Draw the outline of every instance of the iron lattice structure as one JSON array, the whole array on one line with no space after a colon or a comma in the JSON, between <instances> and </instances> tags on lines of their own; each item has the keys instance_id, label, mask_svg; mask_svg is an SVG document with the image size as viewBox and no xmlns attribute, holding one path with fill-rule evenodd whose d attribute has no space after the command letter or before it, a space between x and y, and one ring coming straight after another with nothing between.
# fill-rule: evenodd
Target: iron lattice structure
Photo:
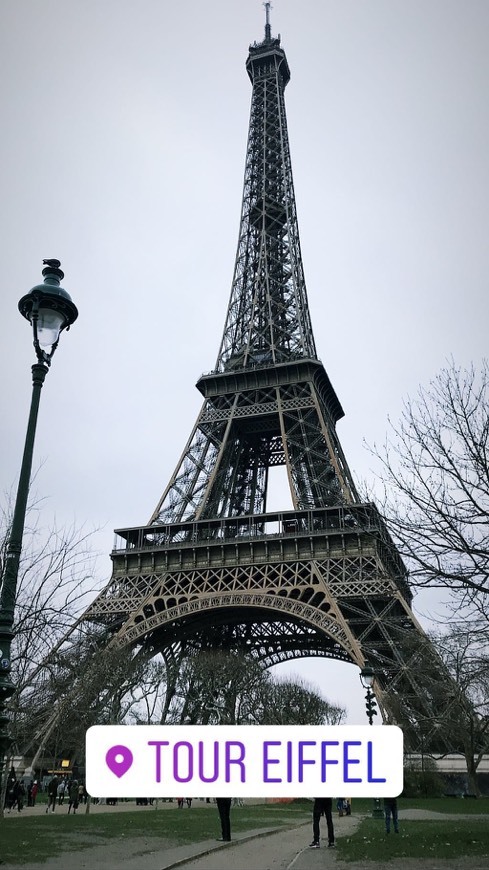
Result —
<instances>
[{"instance_id":1,"label":"iron lattice structure","mask_svg":"<svg viewBox=\"0 0 489 870\"><path fill-rule=\"evenodd\" d=\"M409 745L416 747L419 722L431 722L450 701L446 696L447 674L412 612L406 569L374 504L361 504L335 429L344 412L315 349L302 264L283 93L291 75L279 38L271 38L268 8L264 42L251 46L246 66L253 88L239 237L234 275L222 342L214 371L201 377L196 385L205 398L196 424L166 490L146 527L118 530L118 543L112 554L113 575L108 585L87 610L84 619L108 626L114 646L137 646L176 662L183 651L222 648L243 650L269 665L303 656L319 656L351 662L362 668L367 659L376 671L376 694L386 721L402 722ZM267 514L268 470L277 465L285 465L294 510Z\"/></svg>"}]
</instances>

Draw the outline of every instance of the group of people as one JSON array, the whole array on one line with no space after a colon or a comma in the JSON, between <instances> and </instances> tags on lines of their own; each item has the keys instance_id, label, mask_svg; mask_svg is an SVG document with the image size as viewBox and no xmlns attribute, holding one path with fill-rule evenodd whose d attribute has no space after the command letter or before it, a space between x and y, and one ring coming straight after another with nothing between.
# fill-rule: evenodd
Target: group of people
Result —
<instances>
[{"instance_id":1,"label":"group of people","mask_svg":"<svg viewBox=\"0 0 489 870\"><path fill-rule=\"evenodd\" d=\"M7 788L5 805L9 813L16 805L18 812L21 812L23 808L26 795L26 791L23 781L15 779L7 784Z\"/></svg>"},{"instance_id":2,"label":"group of people","mask_svg":"<svg viewBox=\"0 0 489 870\"><path fill-rule=\"evenodd\" d=\"M73 809L73 814L75 814L80 802L85 801L85 789L83 784L79 783L77 779L65 780L67 779L59 779L57 775L54 775L48 785L48 803L46 809L46 813L50 812L54 813L57 802L60 807L67 798L68 802L68 815Z\"/></svg>"},{"instance_id":3,"label":"group of people","mask_svg":"<svg viewBox=\"0 0 489 870\"><path fill-rule=\"evenodd\" d=\"M23 779L17 779L15 771L12 767L8 776L5 800L5 806L9 813L15 806L20 813L22 810L27 799L27 806L30 807L35 805L38 789L38 784L36 780L31 780L26 787Z\"/></svg>"},{"instance_id":4,"label":"group of people","mask_svg":"<svg viewBox=\"0 0 489 870\"><path fill-rule=\"evenodd\" d=\"M19 813L22 811L26 794L26 790L23 782L15 779L7 784L7 788L5 805L9 813L16 806Z\"/></svg>"}]
</instances>

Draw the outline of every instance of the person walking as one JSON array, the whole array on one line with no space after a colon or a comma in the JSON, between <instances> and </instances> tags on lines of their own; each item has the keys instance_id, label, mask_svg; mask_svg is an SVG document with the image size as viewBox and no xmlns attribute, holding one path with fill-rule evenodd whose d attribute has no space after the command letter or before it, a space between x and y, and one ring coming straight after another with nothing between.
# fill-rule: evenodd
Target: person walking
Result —
<instances>
[{"instance_id":1,"label":"person walking","mask_svg":"<svg viewBox=\"0 0 489 870\"><path fill-rule=\"evenodd\" d=\"M65 796L66 790L66 781L67 780L63 779L59 782L57 789L58 801L58 805L60 806L63 804Z\"/></svg>"},{"instance_id":2,"label":"person walking","mask_svg":"<svg viewBox=\"0 0 489 870\"><path fill-rule=\"evenodd\" d=\"M398 820L398 811L397 798L384 798L384 806L385 822L386 834L390 834L391 816L395 833L399 833Z\"/></svg>"},{"instance_id":3,"label":"person walking","mask_svg":"<svg viewBox=\"0 0 489 870\"><path fill-rule=\"evenodd\" d=\"M18 780L15 784L14 791L14 801L17 805L18 812L22 811L24 804L25 792L25 788L24 784L22 780Z\"/></svg>"},{"instance_id":4,"label":"person walking","mask_svg":"<svg viewBox=\"0 0 489 870\"><path fill-rule=\"evenodd\" d=\"M313 840L310 845L310 848L320 848L320 819L321 815L325 815L328 835L328 847L332 849L335 845L334 830L332 815L332 798L315 798L313 808Z\"/></svg>"},{"instance_id":5,"label":"person walking","mask_svg":"<svg viewBox=\"0 0 489 870\"><path fill-rule=\"evenodd\" d=\"M34 807L36 802L36 798L38 793L38 784L37 780L35 780L32 787L31 796L32 804L30 804Z\"/></svg>"},{"instance_id":6,"label":"person walking","mask_svg":"<svg viewBox=\"0 0 489 870\"><path fill-rule=\"evenodd\" d=\"M48 804L46 809L46 813L48 813L50 808L52 813L54 813L56 805L57 793L58 785L59 781L58 778L55 774L50 781L48 785Z\"/></svg>"},{"instance_id":7,"label":"person walking","mask_svg":"<svg viewBox=\"0 0 489 870\"><path fill-rule=\"evenodd\" d=\"M73 814L75 814L78 807L79 799L79 785L77 780L73 780L69 787L68 794L69 794L69 798L68 815L73 806Z\"/></svg>"},{"instance_id":8,"label":"person walking","mask_svg":"<svg viewBox=\"0 0 489 870\"><path fill-rule=\"evenodd\" d=\"M231 842L230 810L232 801L231 798L217 798L216 800L217 808L219 813L221 828L221 837L217 840L225 842Z\"/></svg>"},{"instance_id":9,"label":"person walking","mask_svg":"<svg viewBox=\"0 0 489 870\"><path fill-rule=\"evenodd\" d=\"M5 807L7 807L9 813L15 804L15 797L16 785L17 781L15 771L13 767L12 767L9 774L7 782L5 802Z\"/></svg>"}]
</instances>

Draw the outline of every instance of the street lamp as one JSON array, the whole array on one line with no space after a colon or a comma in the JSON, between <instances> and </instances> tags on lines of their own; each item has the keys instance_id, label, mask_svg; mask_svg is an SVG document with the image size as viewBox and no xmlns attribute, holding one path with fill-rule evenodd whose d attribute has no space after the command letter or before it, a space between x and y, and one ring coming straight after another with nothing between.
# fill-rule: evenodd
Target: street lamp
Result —
<instances>
[{"instance_id":1,"label":"street lamp","mask_svg":"<svg viewBox=\"0 0 489 870\"><path fill-rule=\"evenodd\" d=\"M11 679L11 645L14 634L13 627L18 575L32 464L34 442L41 390L54 353L58 345L60 333L68 329L78 316L78 312L68 293L59 285L64 276L57 259L43 260L44 283L37 285L19 301L19 311L32 324L33 340L37 361L32 366L32 396L18 487L0 590L0 795L6 753L11 744L8 732L7 702L14 692L15 687Z\"/></svg>"},{"instance_id":2,"label":"street lamp","mask_svg":"<svg viewBox=\"0 0 489 870\"><path fill-rule=\"evenodd\" d=\"M369 725L373 726L373 716L377 714L377 705L372 688L375 678L375 673L372 667L365 661L364 666L360 672L360 679L363 686L367 691L365 698L366 702L366 709L369 722ZM383 812L381 806L380 799L374 799L374 803L372 813L372 818L383 818Z\"/></svg>"},{"instance_id":3,"label":"street lamp","mask_svg":"<svg viewBox=\"0 0 489 870\"><path fill-rule=\"evenodd\" d=\"M369 724L373 726L373 716L378 714L377 713L375 697L371 690L375 678L375 674L373 669L366 661L364 666L360 673L360 678L363 686L368 691L365 697L367 714L369 720Z\"/></svg>"}]
</instances>

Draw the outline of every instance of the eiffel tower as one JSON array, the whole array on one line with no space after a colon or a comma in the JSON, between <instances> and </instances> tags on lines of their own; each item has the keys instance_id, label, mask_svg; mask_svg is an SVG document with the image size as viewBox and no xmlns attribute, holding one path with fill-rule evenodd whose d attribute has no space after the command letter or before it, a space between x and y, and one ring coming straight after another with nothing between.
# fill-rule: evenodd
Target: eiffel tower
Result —
<instances>
[{"instance_id":1,"label":"eiffel tower","mask_svg":"<svg viewBox=\"0 0 489 870\"><path fill-rule=\"evenodd\" d=\"M412 611L406 568L375 505L361 502L337 435L336 424L345 414L328 376L317 355L308 306L299 237L284 97L291 72L280 39L272 36L267 2L264 40L250 46L246 69L253 88L239 236L232 287L222 340L214 369L200 377L197 386L205 401L174 473L146 526L117 530L112 579L84 614L84 619L107 626L114 646L138 648L163 656L170 665L181 653L209 649L237 649L259 659L266 667L298 657L326 657L363 666L367 659L376 673L375 692L385 720L403 724L406 740L414 745L420 720L431 721L439 711L442 665ZM285 466L294 510L267 512L268 473L276 466Z\"/></svg>"}]
</instances>

